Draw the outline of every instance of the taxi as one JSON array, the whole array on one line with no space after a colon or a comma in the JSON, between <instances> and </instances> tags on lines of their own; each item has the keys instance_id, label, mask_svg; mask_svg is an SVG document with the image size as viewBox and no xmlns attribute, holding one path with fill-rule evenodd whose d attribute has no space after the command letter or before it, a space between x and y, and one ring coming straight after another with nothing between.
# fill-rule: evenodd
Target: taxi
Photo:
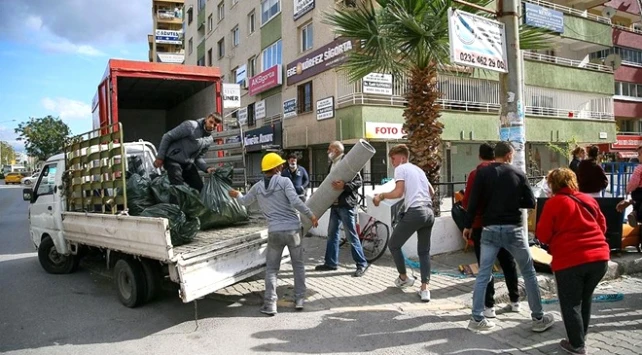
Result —
<instances>
[{"instance_id":1,"label":"taxi","mask_svg":"<svg viewBox=\"0 0 642 355\"><path fill-rule=\"evenodd\" d=\"M11 172L6 174L5 175L5 184L21 184L21 179L22 181L23 176L21 173L15 172Z\"/></svg>"}]
</instances>

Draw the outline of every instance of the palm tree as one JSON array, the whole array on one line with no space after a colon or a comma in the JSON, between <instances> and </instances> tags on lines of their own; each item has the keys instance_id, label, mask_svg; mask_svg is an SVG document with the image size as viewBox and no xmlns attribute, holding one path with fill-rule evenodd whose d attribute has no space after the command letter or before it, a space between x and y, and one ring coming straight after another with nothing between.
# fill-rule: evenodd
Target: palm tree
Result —
<instances>
[{"instance_id":1,"label":"palm tree","mask_svg":"<svg viewBox=\"0 0 642 355\"><path fill-rule=\"evenodd\" d=\"M445 125L439 121L441 106L436 102L441 96L437 86L437 71L444 68L449 62L448 8L452 7L484 16L488 15L473 7L457 5L450 0L358 0L353 7L326 13L324 22L334 27L335 33L342 37L353 39L362 44L348 54L348 59L340 68L353 83L371 72L390 73L399 78L405 75L408 79L405 97L407 104L403 114L405 121L404 126L412 156L412 162L424 170L432 185L439 183L442 160L442 146L441 135ZM541 30L523 28L520 35L521 47L527 49L547 48L547 38ZM490 5L491 0L468 0L470 2L483 7ZM436 192L433 203L436 215L439 215L439 198Z\"/></svg>"}]
</instances>

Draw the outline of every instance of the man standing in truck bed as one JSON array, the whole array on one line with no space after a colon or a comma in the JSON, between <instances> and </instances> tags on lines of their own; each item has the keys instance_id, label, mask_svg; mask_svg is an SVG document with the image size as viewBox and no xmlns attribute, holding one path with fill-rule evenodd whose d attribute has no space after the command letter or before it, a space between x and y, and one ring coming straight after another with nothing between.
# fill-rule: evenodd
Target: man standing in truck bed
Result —
<instances>
[{"instance_id":1,"label":"man standing in truck bed","mask_svg":"<svg viewBox=\"0 0 642 355\"><path fill-rule=\"evenodd\" d=\"M184 121L178 126L163 135L158 151L157 159L155 161L154 166L159 168L163 165L167 172L169 180L172 185L181 185L185 183L200 192L203 187L203 183L198 173L197 168L207 173L213 172L216 168L207 166L203 158L209 147L213 142L212 133L222 121L220 115L213 113L202 119Z\"/></svg>"}]
</instances>

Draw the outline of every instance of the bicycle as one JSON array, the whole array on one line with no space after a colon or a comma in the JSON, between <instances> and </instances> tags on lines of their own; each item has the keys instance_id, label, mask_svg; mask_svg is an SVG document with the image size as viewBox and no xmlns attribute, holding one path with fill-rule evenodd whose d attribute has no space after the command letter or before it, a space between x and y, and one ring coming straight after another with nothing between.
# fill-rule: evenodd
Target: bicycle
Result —
<instances>
[{"instance_id":1,"label":"bicycle","mask_svg":"<svg viewBox=\"0 0 642 355\"><path fill-rule=\"evenodd\" d=\"M361 243L366 260L370 263L372 263L380 258L385 253L390 237L390 230L388 226L382 222L377 220L373 217L369 216L368 220L363 229L361 229L359 223L356 224L357 231L357 235ZM344 231L340 240L340 246L347 244L347 238Z\"/></svg>"}]
</instances>

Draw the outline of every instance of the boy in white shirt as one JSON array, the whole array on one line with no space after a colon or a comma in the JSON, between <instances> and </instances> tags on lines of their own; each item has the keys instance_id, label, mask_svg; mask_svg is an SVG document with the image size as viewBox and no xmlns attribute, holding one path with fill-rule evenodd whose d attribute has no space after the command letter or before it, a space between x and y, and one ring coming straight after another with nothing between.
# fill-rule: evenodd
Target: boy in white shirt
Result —
<instances>
[{"instance_id":1,"label":"boy in white shirt","mask_svg":"<svg viewBox=\"0 0 642 355\"><path fill-rule=\"evenodd\" d=\"M388 154L395 169L394 176L396 186L393 191L376 195L373 202L377 207L385 198L392 199L405 197L406 210L394 229L388 245L400 276L395 281L395 285L400 288L411 287L416 279L408 277L406 272L405 259L401 248L416 231L418 239L417 251L420 263L421 287L418 293L423 302L430 302L430 293L428 286L430 275L430 250L431 234L435 219L432 207L432 197L434 190L427 178L425 172L415 165L408 162L410 152L406 145L402 144L392 147Z\"/></svg>"}]
</instances>

